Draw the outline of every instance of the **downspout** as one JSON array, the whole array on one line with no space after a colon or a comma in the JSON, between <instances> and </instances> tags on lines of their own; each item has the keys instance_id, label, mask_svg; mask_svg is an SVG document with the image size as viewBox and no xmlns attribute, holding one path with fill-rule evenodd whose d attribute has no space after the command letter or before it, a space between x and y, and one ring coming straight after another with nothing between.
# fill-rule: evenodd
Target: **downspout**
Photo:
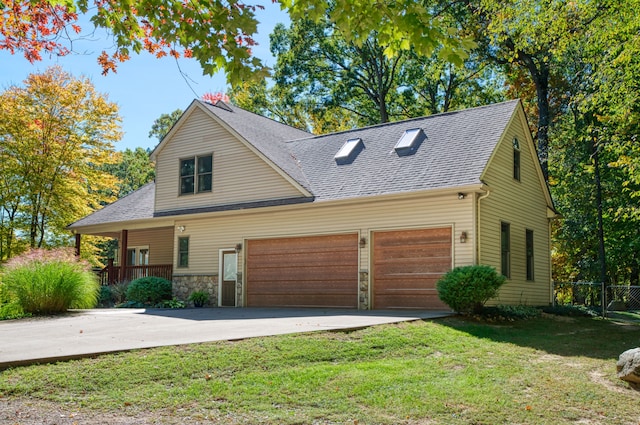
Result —
<instances>
[{"instance_id":1,"label":"downspout","mask_svg":"<svg viewBox=\"0 0 640 425\"><path fill-rule=\"evenodd\" d=\"M481 205L481 201L489 197L489 195L492 193L486 185L482 185L486 187L486 193L477 198L477 241L476 248L477 246L476 263L478 265L482 264L481 257Z\"/></svg>"}]
</instances>

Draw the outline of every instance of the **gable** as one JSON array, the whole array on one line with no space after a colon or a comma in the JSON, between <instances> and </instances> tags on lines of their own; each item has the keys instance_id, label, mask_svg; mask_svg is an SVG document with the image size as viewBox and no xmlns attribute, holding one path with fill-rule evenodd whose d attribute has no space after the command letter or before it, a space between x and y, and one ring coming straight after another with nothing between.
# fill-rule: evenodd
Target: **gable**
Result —
<instances>
[{"instance_id":1,"label":"gable","mask_svg":"<svg viewBox=\"0 0 640 425\"><path fill-rule=\"evenodd\" d=\"M527 123L523 108L520 104L516 109L499 141L491 155L480 179L491 187L496 186L512 192L514 196L520 196L529 199L535 198L536 205L540 208L547 208L553 212L553 203L538 160L536 148ZM520 180L515 180L514 175L514 139L518 140L520 155Z\"/></svg>"},{"instance_id":2,"label":"gable","mask_svg":"<svg viewBox=\"0 0 640 425\"><path fill-rule=\"evenodd\" d=\"M163 141L153 154L156 161L156 185L155 212L171 211L297 197L305 196L300 189L267 160L222 124L208 114L197 103L192 105ZM213 157L211 192L180 195L180 160L209 155Z\"/></svg>"}]
</instances>

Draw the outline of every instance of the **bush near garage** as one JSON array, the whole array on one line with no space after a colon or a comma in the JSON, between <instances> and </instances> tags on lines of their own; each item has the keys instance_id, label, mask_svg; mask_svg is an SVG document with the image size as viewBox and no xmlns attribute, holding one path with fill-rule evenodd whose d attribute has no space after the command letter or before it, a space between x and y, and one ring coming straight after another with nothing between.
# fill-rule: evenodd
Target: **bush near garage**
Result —
<instances>
[{"instance_id":1,"label":"bush near garage","mask_svg":"<svg viewBox=\"0 0 640 425\"><path fill-rule=\"evenodd\" d=\"M163 278L150 276L137 279L130 282L126 291L126 298L129 303L137 303L146 306L155 306L165 301L172 300L172 284L170 281Z\"/></svg>"},{"instance_id":2,"label":"bush near garage","mask_svg":"<svg viewBox=\"0 0 640 425\"><path fill-rule=\"evenodd\" d=\"M457 267L446 273L437 283L438 294L440 299L455 311L464 314L474 313L479 314L482 310L484 303L491 298L496 296L499 289L506 281L505 277L497 273L495 269L489 266L479 265L467 266Z\"/></svg>"}]
</instances>

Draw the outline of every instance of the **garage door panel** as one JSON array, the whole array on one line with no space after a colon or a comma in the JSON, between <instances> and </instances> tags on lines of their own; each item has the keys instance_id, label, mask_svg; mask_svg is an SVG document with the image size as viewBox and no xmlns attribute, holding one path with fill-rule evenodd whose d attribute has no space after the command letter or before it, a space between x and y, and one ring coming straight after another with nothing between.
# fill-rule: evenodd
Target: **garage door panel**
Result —
<instances>
[{"instance_id":1,"label":"garage door panel","mask_svg":"<svg viewBox=\"0 0 640 425\"><path fill-rule=\"evenodd\" d=\"M428 229L428 233L425 233L424 229L417 229L397 231L381 232L376 232L376 236L378 239L376 243L384 247L389 247L398 246L403 247L424 244L451 243L451 232L450 228L439 228L437 229Z\"/></svg>"},{"instance_id":2,"label":"garage door panel","mask_svg":"<svg viewBox=\"0 0 640 425\"><path fill-rule=\"evenodd\" d=\"M346 288L345 281L324 281L310 282L306 285L302 286L298 285L297 282L285 282L280 285L272 285L270 281L254 281L252 285L252 294L289 294L293 293L298 294L314 294L318 293L335 294L351 294L350 290Z\"/></svg>"},{"instance_id":3,"label":"garage door panel","mask_svg":"<svg viewBox=\"0 0 640 425\"><path fill-rule=\"evenodd\" d=\"M353 278L353 265L332 266L329 268L320 265L306 266L298 266L292 267L287 264L285 267L277 268L279 267L259 267L252 269L252 278L259 280L317 280L337 278L344 278L346 274L351 273L350 278Z\"/></svg>"},{"instance_id":4,"label":"garage door panel","mask_svg":"<svg viewBox=\"0 0 640 425\"><path fill-rule=\"evenodd\" d=\"M261 288L272 288L283 287L288 288L288 290L294 291L298 288L302 289L308 287L314 287L325 284L329 287L336 285L347 286L355 280L351 279L345 279L344 276L340 276L331 278L324 278L320 277L308 278L306 276L296 279L277 279L277 284L274 284L274 279L266 276L252 278L251 283L251 287L252 291L257 291ZM317 289L322 289L321 287Z\"/></svg>"},{"instance_id":5,"label":"garage door panel","mask_svg":"<svg viewBox=\"0 0 640 425\"><path fill-rule=\"evenodd\" d=\"M424 262L414 261L401 264L398 262L389 262L379 263L376 270L385 275L406 274L435 273L445 273L450 269L451 263L450 258L446 259L439 259L435 261L426 258Z\"/></svg>"},{"instance_id":6,"label":"garage door panel","mask_svg":"<svg viewBox=\"0 0 640 425\"><path fill-rule=\"evenodd\" d=\"M385 294L392 293L395 291L413 291L416 293L423 291L429 292L430 291L436 290L436 284L442 274L424 274L426 275L414 276L407 276L395 278L382 279L376 280L376 294Z\"/></svg>"},{"instance_id":7,"label":"garage door panel","mask_svg":"<svg viewBox=\"0 0 640 425\"><path fill-rule=\"evenodd\" d=\"M302 298L298 295L294 294L267 294L253 295L249 294L247 298L248 305L255 307L325 307L329 306L337 308L353 308L353 305L345 295L338 295L318 294Z\"/></svg>"},{"instance_id":8,"label":"garage door panel","mask_svg":"<svg viewBox=\"0 0 640 425\"><path fill-rule=\"evenodd\" d=\"M373 302L374 308L447 308L437 297L436 285L441 276L451 269L452 260L451 247L452 229L448 227L431 229L417 229L377 232L373 233Z\"/></svg>"},{"instance_id":9,"label":"garage door panel","mask_svg":"<svg viewBox=\"0 0 640 425\"><path fill-rule=\"evenodd\" d=\"M445 309L447 308L438 298L437 292L434 291L429 293L423 294L416 296L416 294L400 294L386 295L386 302L393 307L388 307L391 308L426 309Z\"/></svg>"},{"instance_id":10,"label":"garage door panel","mask_svg":"<svg viewBox=\"0 0 640 425\"><path fill-rule=\"evenodd\" d=\"M384 247L385 253L385 259L392 260L402 258L417 258L440 257L450 257L451 251L451 240L446 243L416 245L396 246L398 245Z\"/></svg>"},{"instance_id":11,"label":"garage door panel","mask_svg":"<svg viewBox=\"0 0 640 425\"><path fill-rule=\"evenodd\" d=\"M358 296L358 234L348 234L274 239L266 240L251 240L247 242L247 306L273 306L342 307L357 308Z\"/></svg>"},{"instance_id":12,"label":"garage door panel","mask_svg":"<svg viewBox=\"0 0 640 425\"><path fill-rule=\"evenodd\" d=\"M353 238L344 239L344 235L330 235L328 236L319 236L304 238L297 237L293 238L266 239L260 240L251 240L252 255L273 255L279 249L285 249L294 253L301 253L330 252L343 251L350 252L353 248ZM357 234L352 236L357 239Z\"/></svg>"},{"instance_id":13,"label":"garage door panel","mask_svg":"<svg viewBox=\"0 0 640 425\"><path fill-rule=\"evenodd\" d=\"M350 266L358 259L357 254L350 251L320 252L311 252L311 256L307 253L291 252L293 253L276 253L269 255L264 255L258 256L254 255L248 256L248 261L254 263L259 262L262 269L275 268L281 268L283 264L287 264L292 267L297 266L307 266L316 264L324 267L328 263L338 266Z\"/></svg>"}]
</instances>

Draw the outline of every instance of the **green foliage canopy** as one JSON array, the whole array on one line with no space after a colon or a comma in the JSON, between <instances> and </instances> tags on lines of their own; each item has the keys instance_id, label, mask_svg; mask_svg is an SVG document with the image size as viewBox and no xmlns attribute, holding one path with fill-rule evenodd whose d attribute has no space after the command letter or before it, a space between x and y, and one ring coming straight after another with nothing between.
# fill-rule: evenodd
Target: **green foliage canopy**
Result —
<instances>
[{"instance_id":1,"label":"green foliage canopy","mask_svg":"<svg viewBox=\"0 0 640 425\"><path fill-rule=\"evenodd\" d=\"M104 165L114 161L114 143L121 138L117 105L108 101L106 97L96 92L89 80L75 78L58 67L53 67L40 74L31 74L25 81L23 86L12 86L0 94L0 217L0 259L9 258L27 245L33 247L54 246L67 243L70 235L64 228L111 199L107 194L117 180L104 170Z\"/></svg>"},{"instance_id":2,"label":"green foliage canopy","mask_svg":"<svg viewBox=\"0 0 640 425\"><path fill-rule=\"evenodd\" d=\"M113 51L103 51L97 60L105 73L115 70L118 62L128 60L132 54L146 51L156 56L192 57L199 61L204 73L211 75L223 69L232 83L264 77L268 71L260 60L252 56L253 36L257 30L256 10L261 6L253 6L238 0L188 2L180 0L147 0L125 1L81 0L4 0L1 18L3 30L0 34L0 47L13 52L21 50L29 61L40 60L42 51L63 55L71 51L63 42L72 34L81 31L78 21L78 12L88 14L94 26L108 30L114 41ZM348 41L362 46L371 31L378 31L386 54L391 57L412 47L422 54L431 54L436 47L442 45L439 56L449 61L460 63L473 43L455 28L447 25L438 18L438 10L412 0L381 2L370 0L302 0L280 0L281 7L287 10L293 20L308 18L317 21L327 18L349 37Z\"/></svg>"}]
</instances>

